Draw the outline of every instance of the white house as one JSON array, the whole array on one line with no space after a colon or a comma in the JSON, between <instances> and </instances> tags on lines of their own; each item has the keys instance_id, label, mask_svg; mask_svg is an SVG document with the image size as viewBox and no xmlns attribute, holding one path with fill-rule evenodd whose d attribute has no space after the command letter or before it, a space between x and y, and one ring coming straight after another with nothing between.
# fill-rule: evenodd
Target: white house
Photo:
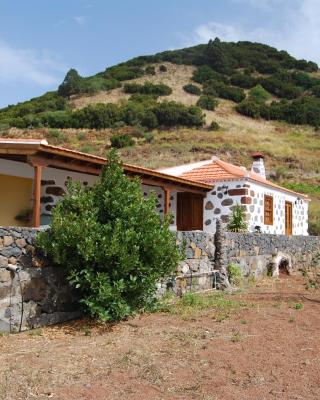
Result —
<instances>
[{"instance_id":1,"label":"white house","mask_svg":"<svg viewBox=\"0 0 320 400\"><path fill-rule=\"evenodd\" d=\"M157 209L161 216L170 212L173 216L171 229L183 231L202 230L215 233L215 223L218 218L226 223L236 203L243 205L245 209L250 231L259 230L268 233L294 235L308 235L308 197L276 185L266 179L262 154L255 154L251 171L225 162L216 158L201 162L157 171L123 163L124 172L129 176L138 176L141 180L141 189L146 198L153 191L157 198ZM66 191L66 183L70 178L90 187L96 181L107 159L51 145L42 140L1 139L0 144L0 226L31 226L36 227L50 223L52 209Z\"/></svg>"},{"instance_id":2,"label":"white house","mask_svg":"<svg viewBox=\"0 0 320 400\"><path fill-rule=\"evenodd\" d=\"M203 231L215 232L215 223L217 219L227 222L235 204L243 205L247 219L249 231L259 231L272 234L301 235L308 235L308 211L309 197L284 188L266 179L266 174L264 164L264 156L260 153L254 153L251 170L225 162L215 157L210 160L161 170L161 172L215 186L212 190L206 194L203 207Z\"/></svg>"}]
</instances>

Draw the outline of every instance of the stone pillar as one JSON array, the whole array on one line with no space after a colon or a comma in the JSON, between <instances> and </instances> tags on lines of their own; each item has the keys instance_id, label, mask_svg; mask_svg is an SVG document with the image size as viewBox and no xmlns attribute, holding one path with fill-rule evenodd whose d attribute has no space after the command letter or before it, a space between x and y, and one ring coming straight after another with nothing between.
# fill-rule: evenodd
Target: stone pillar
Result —
<instances>
[{"instance_id":1,"label":"stone pillar","mask_svg":"<svg viewBox=\"0 0 320 400\"><path fill-rule=\"evenodd\" d=\"M227 268L226 245L225 225L218 219L216 223L215 244L215 257L214 261L216 270L219 270L220 276L219 289L225 289L230 287L230 283L228 277Z\"/></svg>"}]
</instances>

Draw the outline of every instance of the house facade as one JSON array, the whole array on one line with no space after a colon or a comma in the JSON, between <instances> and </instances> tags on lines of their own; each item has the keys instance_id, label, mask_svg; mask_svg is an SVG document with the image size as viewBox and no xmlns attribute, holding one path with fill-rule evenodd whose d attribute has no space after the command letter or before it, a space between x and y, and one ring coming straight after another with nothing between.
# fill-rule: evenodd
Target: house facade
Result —
<instances>
[{"instance_id":1,"label":"house facade","mask_svg":"<svg viewBox=\"0 0 320 400\"><path fill-rule=\"evenodd\" d=\"M157 203L156 208L160 215L172 214L171 229L181 231L199 230L214 233L217 219L227 223L236 203L242 205L246 215L249 231L259 231L272 234L301 235L308 235L308 197L276 185L266 179L262 154L255 154L251 170L230 164L216 158L192 164L157 171L123 163L124 172L131 177L138 176L141 180L141 191L146 198L155 192ZM85 186L91 186L96 182L103 166L106 162L105 158L95 156L50 145L44 140L9 140L0 140L0 185L1 189L0 206L0 226L17 226L36 227L50 224L52 209L67 191L66 185L68 180L78 181Z\"/></svg>"},{"instance_id":2,"label":"house facade","mask_svg":"<svg viewBox=\"0 0 320 400\"><path fill-rule=\"evenodd\" d=\"M61 199L66 192L68 179L79 182L85 186L92 186L99 177L102 167L107 162L105 158L95 156L50 145L44 140L9 140L0 140L0 185L1 189L0 204L0 226L14 226L37 227L50 224L52 210L57 202ZM149 169L123 163L124 172L132 178L139 177L141 181L141 191L146 198L155 192L157 201L156 208L160 215L172 214L171 230L177 230L177 199L180 193L203 199L212 186L183 178L173 176ZM189 218L188 210L180 209L180 213Z\"/></svg>"},{"instance_id":3,"label":"house facade","mask_svg":"<svg viewBox=\"0 0 320 400\"><path fill-rule=\"evenodd\" d=\"M207 193L203 205L203 230L209 232L215 232L215 228L217 219L227 223L236 204L242 205L245 212L249 232L259 231L263 233L289 235L308 235L308 206L310 201L308 197L277 185L266 179L263 154L257 152L253 157L253 162L251 170L227 163L215 157L209 160L198 163L165 169L160 171L173 175L212 185L212 190Z\"/></svg>"}]
</instances>

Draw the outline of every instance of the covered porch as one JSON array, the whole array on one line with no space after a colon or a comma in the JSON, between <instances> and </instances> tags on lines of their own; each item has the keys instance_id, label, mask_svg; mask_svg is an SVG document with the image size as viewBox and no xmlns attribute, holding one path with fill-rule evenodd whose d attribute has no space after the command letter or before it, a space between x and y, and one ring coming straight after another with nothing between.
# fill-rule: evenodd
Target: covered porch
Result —
<instances>
[{"instance_id":1,"label":"covered porch","mask_svg":"<svg viewBox=\"0 0 320 400\"><path fill-rule=\"evenodd\" d=\"M53 207L66 192L66 184L69 179L80 182L85 186L94 184L103 166L106 162L105 158L91 155L50 145L44 140L9 140L0 140L0 185L1 189L0 206L0 226L17 226L36 227L49 224ZM211 190L213 186L171 176L149 169L123 163L124 172L131 177L138 176L141 180L143 195L147 196L154 191L158 200L157 209L161 215L167 215L170 211L173 215L172 230L203 230L203 201L207 191Z\"/></svg>"}]
</instances>

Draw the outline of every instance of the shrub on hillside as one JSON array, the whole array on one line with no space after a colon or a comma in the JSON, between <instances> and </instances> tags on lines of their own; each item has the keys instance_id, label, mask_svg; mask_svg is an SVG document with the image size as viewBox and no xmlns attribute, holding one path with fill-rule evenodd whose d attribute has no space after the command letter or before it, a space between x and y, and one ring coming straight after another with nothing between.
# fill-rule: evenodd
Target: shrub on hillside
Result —
<instances>
[{"instance_id":1,"label":"shrub on hillside","mask_svg":"<svg viewBox=\"0 0 320 400\"><path fill-rule=\"evenodd\" d=\"M148 75L156 75L156 71L154 66L147 66L145 70L145 73Z\"/></svg>"},{"instance_id":2,"label":"shrub on hillside","mask_svg":"<svg viewBox=\"0 0 320 400\"><path fill-rule=\"evenodd\" d=\"M265 79L261 79L260 82L264 89L271 93L280 98L291 99L295 99L299 97L303 94L303 89L287 81L283 80L283 76L272 76Z\"/></svg>"},{"instance_id":3,"label":"shrub on hillside","mask_svg":"<svg viewBox=\"0 0 320 400\"><path fill-rule=\"evenodd\" d=\"M159 125L168 126L166 127L183 125L184 126L203 126L205 119L205 117L200 108L195 106L186 106L179 103L173 102L165 102L158 104L155 110L155 114L157 117Z\"/></svg>"},{"instance_id":4,"label":"shrub on hillside","mask_svg":"<svg viewBox=\"0 0 320 400\"><path fill-rule=\"evenodd\" d=\"M214 121L212 121L209 127L209 130L213 131L217 131L221 129L220 125L216 122Z\"/></svg>"},{"instance_id":5,"label":"shrub on hillside","mask_svg":"<svg viewBox=\"0 0 320 400\"><path fill-rule=\"evenodd\" d=\"M120 109L115 105L110 103L108 104L100 104L90 105L86 107L79 110L75 111L71 114L71 121L72 127L77 128L81 128L102 129L112 127L117 121L121 120Z\"/></svg>"},{"instance_id":6,"label":"shrub on hillside","mask_svg":"<svg viewBox=\"0 0 320 400\"><path fill-rule=\"evenodd\" d=\"M237 87L229 86L221 82L213 81L215 80L212 80L205 82L203 92L203 94L209 95L213 95L213 96L217 95L218 97L234 101L234 102L239 103L246 98L244 91L243 90L243 89Z\"/></svg>"},{"instance_id":7,"label":"shrub on hillside","mask_svg":"<svg viewBox=\"0 0 320 400\"><path fill-rule=\"evenodd\" d=\"M318 98L320 98L320 84L318 85L313 87L312 90L312 94Z\"/></svg>"},{"instance_id":8,"label":"shrub on hillside","mask_svg":"<svg viewBox=\"0 0 320 400\"><path fill-rule=\"evenodd\" d=\"M234 86L237 86L245 89L249 89L255 86L257 82L256 78L255 78L248 74L239 73L233 74L230 79L230 83Z\"/></svg>"},{"instance_id":9,"label":"shrub on hillside","mask_svg":"<svg viewBox=\"0 0 320 400\"><path fill-rule=\"evenodd\" d=\"M256 119L260 117L260 106L258 103L251 100L244 100L236 106L236 111L241 114Z\"/></svg>"},{"instance_id":10,"label":"shrub on hillside","mask_svg":"<svg viewBox=\"0 0 320 400\"><path fill-rule=\"evenodd\" d=\"M198 83L202 84L210 80L214 80L226 83L228 83L228 78L214 70L208 66L206 65L202 65L197 68L193 73L192 80Z\"/></svg>"},{"instance_id":11,"label":"shrub on hillside","mask_svg":"<svg viewBox=\"0 0 320 400\"><path fill-rule=\"evenodd\" d=\"M166 66L162 64L161 66L160 64L159 71L162 72L167 72L167 67Z\"/></svg>"},{"instance_id":12,"label":"shrub on hillside","mask_svg":"<svg viewBox=\"0 0 320 400\"><path fill-rule=\"evenodd\" d=\"M89 314L104 321L120 320L153 304L157 282L173 273L181 256L176 245L176 237L169 229L169 219L162 220L155 210L156 202L154 197L147 199L142 196L140 182L125 176L120 161L111 153L99 181L89 190L80 185L69 185L67 193L54 209L50 228L37 236L37 246L53 264L63 267L67 272L70 284L79 292L82 303Z\"/></svg>"},{"instance_id":13,"label":"shrub on hillside","mask_svg":"<svg viewBox=\"0 0 320 400\"><path fill-rule=\"evenodd\" d=\"M154 84L150 82L146 82L143 84L131 83L125 84L123 89L125 93L132 93L130 94L136 93L148 95L166 96L171 94L172 93L172 89L168 86L162 83L158 84Z\"/></svg>"},{"instance_id":14,"label":"shrub on hillside","mask_svg":"<svg viewBox=\"0 0 320 400\"><path fill-rule=\"evenodd\" d=\"M132 137L126 134L116 134L112 136L111 136L110 140L111 144L111 147L118 149L122 148L127 147L133 146L135 142L134 141Z\"/></svg>"},{"instance_id":15,"label":"shrub on hillside","mask_svg":"<svg viewBox=\"0 0 320 400\"><path fill-rule=\"evenodd\" d=\"M259 84L252 88L249 92L249 99L253 102L260 103L264 103L271 98L271 95Z\"/></svg>"},{"instance_id":16,"label":"shrub on hillside","mask_svg":"<svg viewBox=\"0 0 320 400\"><path fill-rule=\"evenodd\" d=\"M190 94L196 95L200 96L201 94L201 90L198 86L191 84L187 84L183 86L184 91Z\"/></svg>"},{"instance_id":17,"label":"shrub on hillside","mask_svg":"<svg viewBox=\"0 0 320 400\"><path fill-rule=\"evenodd\" d=\"M218 103L217 99L213 96L209 95L202 95L197 102L197 106L203 109L212 111L217 107Z\"/></svg>"},{"instance_id":18,"label":"shrub on hillside","mask_svg":"<svg viewBox=\"0 0 320 400\"><path fill-rule=\"evenodd\" d=\"M109 79L110 78L117 79L115 80L121 81L135 79L143 76L144 75L144 71L141 67L137 66L122 65L118 65L113 67L107 68L105 72L104 73L104 77Z\"/></svg>"}]
</instances>

